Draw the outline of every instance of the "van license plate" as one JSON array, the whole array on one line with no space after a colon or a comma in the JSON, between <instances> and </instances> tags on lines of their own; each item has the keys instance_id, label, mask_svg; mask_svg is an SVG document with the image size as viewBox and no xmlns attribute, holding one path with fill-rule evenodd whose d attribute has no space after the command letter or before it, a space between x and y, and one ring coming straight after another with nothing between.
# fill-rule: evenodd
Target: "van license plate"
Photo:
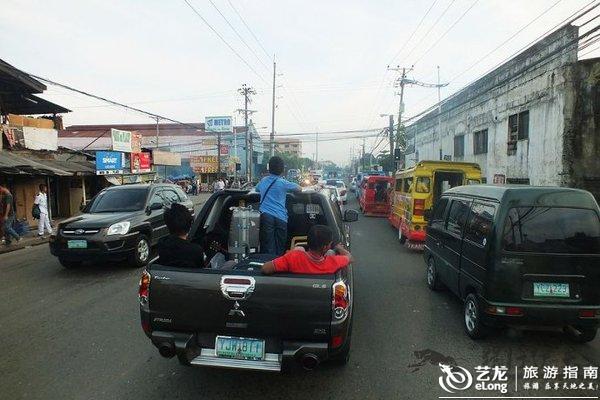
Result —
<instances>
[{"instance_id":1,"label":"van license plate","mask_svg":"<svg viewBox=\"0 0 600 400\"><path fill-rule=\"evenodd\" d=\"M264 359L265 347L265 341L259 339L223 336L217 336L215 344L215 353L217 357L257 361L260 361Z\"/></svg>"},{"instance_id":2,"label":"van license plate","mask_svg":"<svg viewBox=\"0 0 600 400\"><path fill-rule=\"evenodd\" d=\"M86 249L87 247L87 241L85 240L68 240L67 245L68 248L71 249Z\"/></svg>"},{"instance_id":3,"label":"van license plate","mask_svg":"<svg viewBox=\"0 0 600 400\"><path fill-rule=\"evenodd\" d=\"M533 285L533 291L534 297L550 297L569 298L570 296L569 284L565 283L542 283L534 282Z\"/></svg>"}]
</instances>

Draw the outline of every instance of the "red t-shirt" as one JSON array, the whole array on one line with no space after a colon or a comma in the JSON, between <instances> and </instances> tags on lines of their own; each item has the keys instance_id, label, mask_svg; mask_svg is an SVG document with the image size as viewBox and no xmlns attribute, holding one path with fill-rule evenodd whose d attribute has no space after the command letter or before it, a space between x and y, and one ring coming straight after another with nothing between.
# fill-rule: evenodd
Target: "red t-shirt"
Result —
<instances>
[{"instance_id":1,"label":"red t-shirt","mask_svg":"<svg viewBox=\"0 0 600 400\"><path fill-rule=\"evenodd\" d=\"M349 263L349 259L347 256L337 255L325 255L321 260L316 260L310 256L307 252L300 250L292 250L280 257L273 260L274 267L276 272L288 272L302 274L332 274L338 271L339 269L347 267Z\"/></svg>"}]
</instances>

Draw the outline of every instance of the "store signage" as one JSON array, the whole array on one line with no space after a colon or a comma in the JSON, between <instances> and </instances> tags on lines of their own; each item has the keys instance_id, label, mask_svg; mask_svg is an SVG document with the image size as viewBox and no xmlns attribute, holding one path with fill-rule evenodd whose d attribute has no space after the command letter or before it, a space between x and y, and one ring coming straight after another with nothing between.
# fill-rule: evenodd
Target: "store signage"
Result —
<instances>
[{"instance_id":1,"label":"store signage","mask_svg":"<svg viewBox=\"0 0 600 400\"><path fill-rule=\"evenodd\" d=\"M124 154L119 152L107 151L97 151L96 154L96 171L97 175L108 175L123 174L124 162Z\"/></svg>"},{"instance_id":2,"label":"store signage","mask_svg":"<svg viewBox=\"0 0 600 400\"><path fill-rule=\"evenodd\" d=\"M154 165L181 166L181 155L177 153L173 153L165 151L153 150L152 153Z\"/></svg>"},{"instance_id":3,"label":"store signage","mask_svg":"<svg viewBox=\"0 0 600 400\"><path fill-rule=\"evenodd\" d=\"M218 160L216 155L211 155L207 156L190 156L190 166L195 173L216 173L218 169Z\"/></svg>"},{"instance_id":4,"label":"store signage","mask_svg":"<svg viewBox=\"0 0 600 400\"><path fill-rule=\"evenodd\" d=\"M131 165L131 172L135 174L138 173L144 173L151 172L152 169L151 164L151 154L148 152L143 152L141 153L131 153L130 161Z\"/></svg>"},{"instance_id":5,"label":"store signage","mask_svg":"<svg viewBox=\"0 0 600 400\"><path fill-rule=\"evenodd\" d=\"M232 132L232 116L214 116L210 117L205 117L205 132Z\"/></svg>"},{"instance_id":6,"label":"store signage","mask_svg":"<svg viewBox=\"0 0 600 400\"><path fill-rule=\"evenodd\" d=\"M131 141L131 145L132 153L141 153L142 151L142 136L141 134L136 132L132 132Z\"/></svg>"},{"instance_id":7,"label":"store signage","mask_svg":"<svg viewBox=\"0 0 600 400\"><path fill-rule=\"evenodd\" d=\"M132 132L115 129L111 129L112 146L112 150L115 151L131 153L132 151Z\"/></svg>"}]
</instances>

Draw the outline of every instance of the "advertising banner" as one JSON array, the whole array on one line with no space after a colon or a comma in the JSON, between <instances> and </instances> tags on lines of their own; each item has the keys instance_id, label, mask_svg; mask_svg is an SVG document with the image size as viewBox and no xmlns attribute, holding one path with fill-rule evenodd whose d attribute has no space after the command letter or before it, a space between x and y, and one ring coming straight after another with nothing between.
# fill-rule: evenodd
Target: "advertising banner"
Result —
<instances>
[{"instance_id":1,"label":"advertising banner","mask_svg":"<svg viewBox=\"0 0 600 400\"><path fill-rule=\"evenodd\" d=\"M152 168L151 167L151 154L148 152L143 152L141 153L131 153L130 164L131 162L131 172L135 174L138 173L144 173L151 172Z\"/></svg>"},{"instance_id":2,"label":"advertising banner","mask_svg":"<svg viewBox=\"0 0 600 400\"><path fill-rule=\"evenodd\" d=\"M232 116L212 116L205 118L205 132L232 132Z\"/></svg>"},{"instance_id":3,"label":"advertising banner","mask_svg":"<svg viewBox=\"0 0 600 400\"><path fill-rule=\"evenodd\" d=\"M96 154L96 175L106 175L123 174L124 162L124 154L119 152L107 151L97 151Z\"/></svg>"},{"instance_id":4,"label":"advertising banner","mask_svg":"<svg viewBox=\"0 0 600 400\"><path fill-rule=\"evenodd\" d=\"M132 133L128 131L124 131L115 129L111 129L112 149L114 151L130 153L132 152Z\"/></svg>"},{"instance_id":5,"label":"advertising banner","mask_svg":"<svg viewBox=\"0 0 600 400\"><path fill-rule=\"evenodd\" d=\"M132 154L133 153L141 153L142 151L142 136L141 134L136 132L132 132L131 143Z\"/></svg>"},{"instance_id":6,"label":"advertising banner","mask_svg":"<svg viewBox=\"0 0 600 400\"><path fill-rule=\"evenodd\" d=\"M165 152L167 151L152 150L153 161L155 165L177 166L181 166L181 155L177 153Z\"/></svg>"},{"instance_id":7,"label":"advertising banner","mask_svg":"<svg viewBox=\"0 0 600 400\"><path fill-rule=\"evenodd\" d=\"M195 173L217 173L218 165L217 156L190 156L190 166Z\"/></svg>"}]
</instances>

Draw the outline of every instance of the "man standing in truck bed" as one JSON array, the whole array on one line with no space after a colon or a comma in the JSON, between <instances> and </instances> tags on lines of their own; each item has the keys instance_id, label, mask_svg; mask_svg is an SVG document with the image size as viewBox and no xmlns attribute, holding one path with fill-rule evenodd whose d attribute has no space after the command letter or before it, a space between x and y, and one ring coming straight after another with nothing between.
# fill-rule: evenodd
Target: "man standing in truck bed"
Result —
<instances>
[{"instance_id":1,"label":"man standing in truck bed","mask_svg":"<svg viewBox=\"0 0 600 400\"><path fill-rule=\"evenodd\" d=\"M257 186L256 189L261 195L260 205L259 209L261 213L260 222L260 237L261 253L280 255L284 253L287 240L287 226L288 218L286 206L286 193L290 191L301 191L301 187L297 184L288 181L281 176L284 171L284 163L282 158L275 156L270 158L268 165L270 174L262 179Z\"/></svg>"}]
</instances>

